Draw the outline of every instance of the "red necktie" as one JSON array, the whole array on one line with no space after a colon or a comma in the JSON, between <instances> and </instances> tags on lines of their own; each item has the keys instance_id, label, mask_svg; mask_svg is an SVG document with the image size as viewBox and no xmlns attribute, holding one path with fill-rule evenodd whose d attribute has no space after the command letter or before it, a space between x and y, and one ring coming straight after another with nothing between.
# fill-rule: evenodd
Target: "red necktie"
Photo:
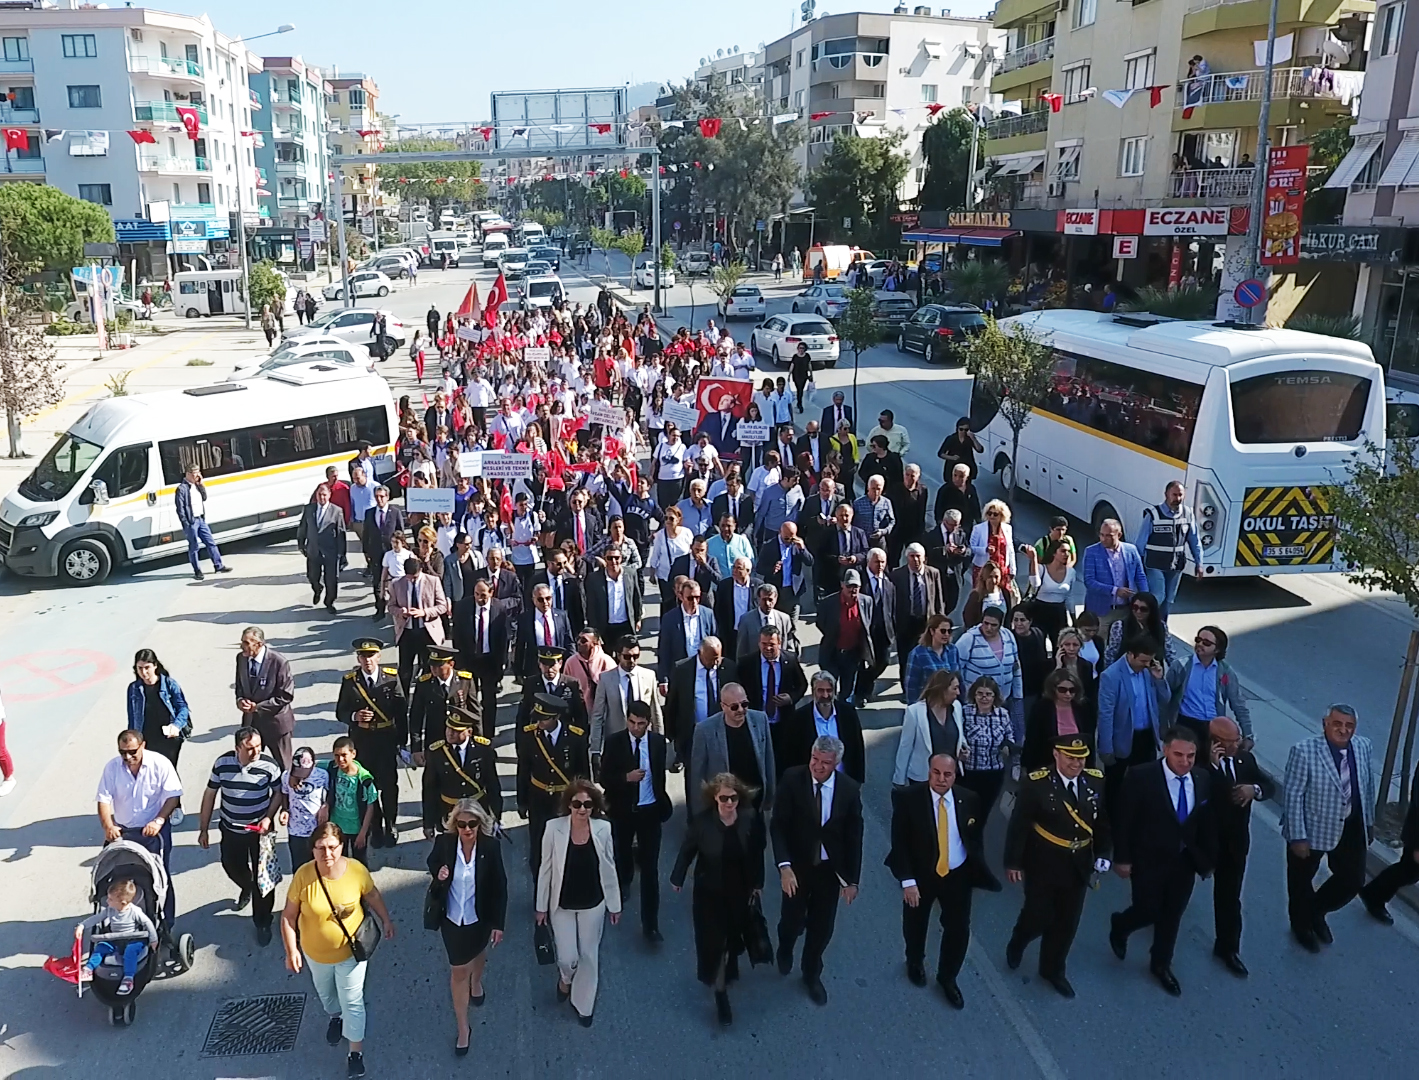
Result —
<instances>
[{"instance_id":1,"label":"red necktie","mask_svg":"<svg viewBox=\"0 0 1419 1080\"><path fill-rule=\"evenodd\" d=\"M548 615L543 614L544 634L544 645L549 646L553 645L553 637L551 623Z\"/></svg>"},{"instance_id":2,"label":"red necktie","mask_svg":"<svg viewBox=\"0 0 1419 1080\"><path fill-rule=\"evenodd\" d=\"M576 539L579 550L585 552L585 542L584 529L582 520L579 516L576 520Z\"/></svg>"}]
</instances>

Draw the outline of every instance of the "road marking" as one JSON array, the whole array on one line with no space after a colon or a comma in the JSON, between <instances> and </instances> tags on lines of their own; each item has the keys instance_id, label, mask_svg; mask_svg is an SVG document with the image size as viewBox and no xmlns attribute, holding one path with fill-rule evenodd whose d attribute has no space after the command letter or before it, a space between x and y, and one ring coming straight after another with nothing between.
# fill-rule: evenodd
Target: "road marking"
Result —
<instances>
[{"instance_id":1,"label":"road marking","mask_svg":"<svg viewBox=\"0 0 1419 1080\"><path fill-rule=\"evenodd\" d=\"M187 341L136 366L128 371L129 376L146 370L158 363L188 348L194 348L211 338L217 336L220 331L211 331L194 340ZM28 418L26 422L34 422L56 411L65 406L82 400L105 389L104 385L100 384L65 396L58 402L41 410ZM180 335L184 331L177 331Z\"/></svg>"},{"instance_id":2,"label":"road marking","mask_svg":"<svg viewBox=\"0 0 1419 1080\"><path fill-rule=\"evenodd\" d=\"M0 661L0 683L4 683L10 702L36 702L66 695L103 681L113 674L117 667L116 661L109 655L89 650L65 649L30 653ZM18 692L12 692L18 686Z\"/></svg>"},{"instance_id":3,"label":"road marking","mask_svg":"<svg viewBox=\"0 0 1419 1080\"><path fill-rule=\"evenodd\" d=\"M968 949L968 957L995 999L1001 1013L1013 1029L1032 1059L1040 1075L1048 1080L1066 1080L1066 1073L1050 1051L1046 1041L1009 989L982 947L974 939Z\"/></svg>"}]
</instances>

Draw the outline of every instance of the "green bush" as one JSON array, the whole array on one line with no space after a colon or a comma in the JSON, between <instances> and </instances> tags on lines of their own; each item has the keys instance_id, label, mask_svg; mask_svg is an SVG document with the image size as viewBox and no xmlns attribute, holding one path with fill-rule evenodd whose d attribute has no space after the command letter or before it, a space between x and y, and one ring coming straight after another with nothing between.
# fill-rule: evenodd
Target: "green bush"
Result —
<instances>
[{"instance_id":1,"label":"green bush","mask_svg":"<svg viewBox=\"0 0 1419 1080\"><path fill-rule=\"evenodd\" d=\"M1285 324L1285 328L1306 332L1355 340L1361 340L1361 322L1358 316L1347 314L1343 315L1329 314L1305 314L1292 316Z\"/></svg>"},{"instance_id":2,"label":"green bush","mask_svg":"<svg viewBox=\"0 0 1419 1080\"><path fill-rule=\"evenodd\" d=\"M1173 289L1146 287L1138 290L1134 299L1120 304L1120 310L1132 312L1146 312L1163 317L1184 320L1205 320L1215 318L1216 312L1217 294L1215 290L1198 286L1180 286Z\"/></svg>"}]
</instances>

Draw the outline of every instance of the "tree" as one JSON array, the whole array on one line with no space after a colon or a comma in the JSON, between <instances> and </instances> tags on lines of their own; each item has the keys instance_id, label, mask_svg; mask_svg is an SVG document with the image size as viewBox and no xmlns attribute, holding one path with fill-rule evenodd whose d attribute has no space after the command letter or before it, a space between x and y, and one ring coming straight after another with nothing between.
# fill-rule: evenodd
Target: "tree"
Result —
<instances>
[{"instance_id":1,"label":"tree","mask_svg":"<svg viewBox=\"0 0 1419 1080\"><path fill-rule=\"evenodd\" d=\"M252 265L249 272L250 282L251 310L259 313L263 307L270 305L273 311L284 305L287 285L286 280L276 269L273 261L265 260Z\"/></svg>"},{"instance_id":2,"label":"tree","mask_svg":"<svg viewBox=\"0 0 1419 1080\"><path fill-rule=\"evenodd\" d=\"M617 236L611 245L617 250L625 254L633 267L635 260L645 249L646 243L644 233L639 229L634 229Z\"/></svg>"},{"instance_id":3,"label":"tree","mask_svg":"<svg viewBox=\"0 0 1419 1080\"><path fill-rule=\"evenodd\" d=\"M898 129L873 137L838 135L832 150L807 179L810 199L817 211L817 218L828 237L854 241L863 246L880 246L894 244L896 235L888 216L900 208L898 192L909 168L909 158L899 151L906 133Z\"/></svg>"},{"instance_id":4,"label":"tree","mask_svg":"<svg viewBox=\"0 0 1419 1080\"><path fill-rule=\"evenodd\" d=\"M481 174L481 162L430 161L379 166L379 174L382 185L397 191L401 198L424 199L429 203L433 220L437 220L440 207L447 202L481 205L485 198L487 188L477 180ZM449 140L415 138L402 140L397 144L384 147L384 152L438 152L459 150L457 144Z\"/></svg>"},{"instance_id":5,"label":"tree","mask_svg":"<svg viewBox=\"0 0 1419 1080\"><path fill-rule=\"evenodd\" d=\"M1351 119L1347 116L1336 121L1332 126L1318 130L1305 140L1310 149L1305 206L1303 216L1305 225L1338 222L1343 212L1347 189L1330 189L1325 186L1335 169L1348 153L1353 145L1354 140L1349 131Z\"/></svg>"},{"instance_id":6,"label":"tree","mask_svg":"<svg viewBox=\"0 0 1419 1080\"><path fill-rule=\"evenodd\" d=\"M1017 461L1020 433L1028 423L1035 407L1042 402L1051 388L1054 364L1052 350L1033 332L1033 328L1017 321L1006 330L990 315L985 315L985 329L973 337L967 337L962 348L966 368L976 379L976 391L1003 415L1012 432L1011 461L1008 496L1013 503L1018 472L1013 463Z\"/></svg>"},{"instance_id":7,"label":"tree","mask_svg":"<svg viewBox=\"0 0 1419 1080\"><path fill-rule=\"evenodd\" d=\"M1009 265L1003 262L989 262L975 259L953 265L945 275L952 299L990 309L1004 301L1011 280Z\"/></svg>"},{"instance_id":8,"label":"tree","mask_svg":"<svg viewBox=\"0 0 1419 1080\"><path fill-rule=\"evenodd\" d=\"M559 210L548 210L534 209L527 212L524 216L533 221L543 226L545 230L549 231L563 224L565 220L565 214Z\"/></svg>"},{"instance_id":9,"label":"tree","mask_svg":"<svg viewBox=\"0 0 1419 1080\"><path fill-rule=\"evenodd\" d=\"M9 441L9 458L28 457L23 449L21 423L24 418L60 401L63 397L62 380L54 360L56 348L44 332L43 317L45 309L44 295L41 291L25 292L19 286L25 270L9 255L7 234L2 248L4 263L0 276L0 397L6 413Z\"/></svg>"},{"instance_id":10,"label":"tree","mask_svg":"<svg viewBox=\"0 0 1419 1080\"><path fill-rule=\"evenodd\" d=\"M922 134L922 153L926 163L926 177L917 199L918 209L939 211L964 208L966 204L966 188L969 181L970 149L974 119L965 108L955 108L941 114Z\"/></svg>"},{"instance_id":11,"label":"tree","mask_svg":"<svg viewBox=\"0 0 1419 1080\"><path fill-rule=\"evenodd\" d=\"M874 317L875 293L869 285L850 290L848 294L848 307L837 322L838 336L852 349L854 356L853 395L853 408L856 415L858 406L857 390L860 356L880 340L881 334Z\"/></svg>"},{"instance_id":12,"label":"tree","mask_svg":"<svg viewBox=\"0 0 1419 1080\"><path fill-rule=\"evenodd\" d=\"M13 265L20 277L44 269L67 271L82 264L84 243L114 242L115 234L111 218L101 206L69 195L54 186L25 183L7 183L0 186L0 233L4 236L6 263Z\"/></svg>"},{"instance_id":13,"label":"tree","mask_svg":"<svg viewBox=\"0 0 1419 1080\"><path fill-rule=\"evenodd\" d=\"M609 251L615 248L618 238L614 231L596 226L592 226L590 230L590 239L593 246L602 251L606 262L606 278L610 279L612 270L609 255Z\"/></svg>"},{"instance_id":14,"label":"tree","mask_svg":"<svg viewBox=\"0 0 1419 1080\"><path fill-rule=\"evenodd\" d=\"M730 295L743 278L747 268L743 261L724 262L710 272L708 284L711 290L717 297L722 299Z\"/></svg>"},{"instance_id":15,"label":"tree","mask_svg":"<svg viewBox=\"0 0 1419 1080\"><path fill-rule=\"evenodd\" d=\"M674 251L672 247L668 242L663 242L660 253L660 264L662 270L673 270L676 264L676 260Z\"/></svg>"},{"instance_id":16,"label":"tree","mask_svg":"<svg viewBox=\"0 0 1419 1080\"><path fill-rule=\"evenodd\" d=\"M1147 287L1138 289L1133 300L1120 303L1120 309L1126 311L1147 312L1164 317L1189 320L1208 319L1214 317L1216 310L1217 292L1213 289L1200 286L1180 286L1170 289Z\"/></svg>"}]
</instances>

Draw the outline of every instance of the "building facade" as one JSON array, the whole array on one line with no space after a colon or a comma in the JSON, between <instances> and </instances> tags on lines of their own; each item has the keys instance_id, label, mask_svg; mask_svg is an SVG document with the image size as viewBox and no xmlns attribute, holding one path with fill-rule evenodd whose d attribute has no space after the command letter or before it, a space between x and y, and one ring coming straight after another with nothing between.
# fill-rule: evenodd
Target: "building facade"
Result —
<instances>
[{"instance_id":1,"label":"building facade","mask_svg":"<svg viewBox=\"0 0 1419 1080\"><path fill-rule=\"evenodd\" d=\"M326 100L329 151L333 155L376 155L380 152L385 140L378 113L379 88L373 79L358 73L332 74L325 80L329 88ZM376 171L372 164L370 168L346 167L343 171L343 184L339 194L342 211L347 222L372 229L376 190Z\"/></svg>"},{"instance_id":2,"label":"building facade","mask_svg":"<svg viewBox=\"0 0 1419 1080\"><path fill-rule=\"evenodd\" d=\"M258 196L264 217L270 225L290 229L307 228L312 217L321 217L328 198L328 155L326 149L327 116L325 111L328 89L320 70L305 63L300 57L265 57L262 70L252 81L262 107L254 114L253 123L264 145L256 149L256 161L265 182Z\"/></svg>"}]
</instances>

